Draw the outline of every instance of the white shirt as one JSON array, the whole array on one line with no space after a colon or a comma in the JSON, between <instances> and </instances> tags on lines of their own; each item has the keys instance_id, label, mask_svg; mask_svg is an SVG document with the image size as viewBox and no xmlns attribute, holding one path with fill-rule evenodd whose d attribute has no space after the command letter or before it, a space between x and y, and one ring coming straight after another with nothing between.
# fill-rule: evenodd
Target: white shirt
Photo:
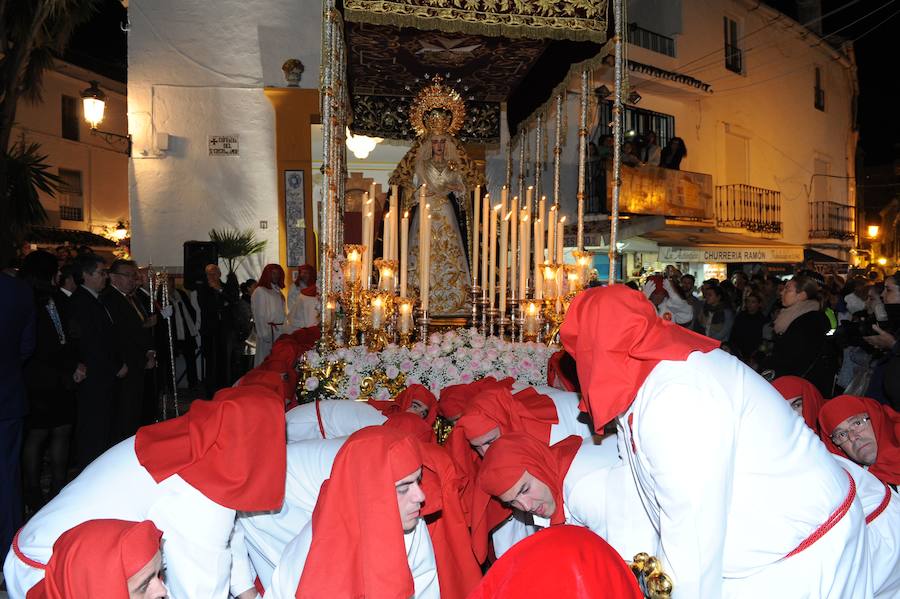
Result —
<instances>
[{"instance_id":1,"label":"white shirt","mask_svg":"<svg viewBox=\"0 0 900 599\"><path fill-rule=\"evenodd\" d=\"M286 332L292 332L301 328L305 328L319 325L320 319L320 315L321 303L318 297L303 294L295 284L289 285L288 302L288 310Z\"/></svg>"},{"instance_id":2,"label":"white shirt","mask_svg":"<svg viewBox=\"0 0 900 599\"><path fill-rule=\"evenodd\" d=\"M239 512L235 527L240 529L252 564L264 588L268 589L271 584L272 573L282 553L289 542L297 536L312 517L322 483L329 478L334 459L347 438L306 441L287 444L287 468L285 500L280 510L269 512Z\"/></svg>"},{"instance_id":3,"label":"white shirt","mask_svg":"<svg viewBox=\"0 0 900 599\"><path fill-rule=\"evenodd\" d=\"M134 448L134 436L112 447L93 462L25 525L19 536L19 547L26 556L43 564L49 562L53 544L61 534L79 524L92 519L151 520L163 533L163 553L167 568L166 582L172 599L224 599L228 597L231 563L229 544L235 511L214 503L175 474L158 484L137 460ZM10 551L3 569L10 599L24 599L26 591L43 578L43 571L27 566Z\"/></svg>"},{"instance_id":4,"label":"white shirt","mask_svg":"<svg viewBox=\"0 0 900 599\"><path fill-rule=\"evenodd\" d=\"M592 432L589 425L584 421L580 420L581 414L579 410L579 394L562 390L546 385L536 385L532 386L516 383L513 387L513 392L516 393L528 387L533 387L537 392L550 398L556 408L558 423L551 426L551 431L549 444L552 445L572 435L576 435L585 439L592 438Z\"/></svg>"},{"instance_id":5,"label":"white shirt","mask_svg":"<svg viewBox=\"0 0 900 599\"><path fill-rule=\"evenodd\" d=\"M674 578L675 599L747 596L742 585L780 597L779 585L817 585L815 593L825 592L824 597L864 597L868 572L860 526L863 511L855 501L845 517L831 532L805 551L788 559L782 559L829 519L848 496L849 479L824 446L773 387L737 359L718 349L708 353L694 352L684 361L661 361L646 378L630 408L618 418L620 452L626 455L641 498L655 529L660 532L662 568ZM778 563L774 579L762 574Z\"/></svg>"},{"instance_id":6,"label":"white shirt","mask_svg":"<svg viewBox=\"0 0 900 599\"><path fill-rule=\"evenodd\" d=\"M346 400L325 400L317 403L325 433L325 438L329 439L348 436L364 427L384 424L387 419L380 411L365 402ZM323 438L319 425L316 402L298 405L286 413L287 439L289 443L299 441Z\"/></svg>"},{"instance_id":7,"label":"white shirt","mask_svg":"<svg viewBox=\"0 0 900 599\"><path fill-rule=\"evenodd\" d=\"M433 546L424 520L420 518L416 527L412 532L404 535L408 564L414 581L415 599L440 599L440 592ZM272 588L265 593L267 598L271 595L272 599L294 599L311 544L313 534L311 521L296 538L287 546L273 575Z\"/></svg>"}]
</instances>

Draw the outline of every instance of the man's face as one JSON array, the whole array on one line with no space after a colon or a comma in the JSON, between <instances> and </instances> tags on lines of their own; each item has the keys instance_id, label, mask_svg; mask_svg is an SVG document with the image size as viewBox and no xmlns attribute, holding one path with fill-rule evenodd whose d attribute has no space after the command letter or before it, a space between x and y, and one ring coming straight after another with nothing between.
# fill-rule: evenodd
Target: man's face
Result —
<instances>
[{"instance_id":1,"label":"man's face","mask_svg":"<svg viewBox=\"0 0 900 599\"><path fill-rule=\"evenodd\" d=\"M213 264L211 264L206 266L205 271L207 277L207 281L211 283L215 282L218 283L221 278L221 272L218 266Z\"/></svg>"},{"instance_id":2,"label":"man's face","mask_svg":"<svg viewBox=\"0 0 900 599\"><path fill-rule=\"evenodd\" d=\"M760 308L760 304L759 300L755 297L751 295L746 298L744 304L745 310L750 314L755 314L759 312Z\"/></svg>"},{"instance_id":3,"label":"man's face","mask_svg":"<svg viewBox=\"0 0 900 599\"><path fill-rule=\"evenodd\" d=\"M681 288L686 294L690 294L693 290L695 280L690 277L683 276L680 282Z\"/></svg>"},{"instance_id":4,"label":"man's face","mask_svg":"<svg viewBox=\"0 0 900 599\"><path fill-rule=\"evenodd\" d=\"M884 288L882 295L882 299L885 304L900 304L900 286L898 286L898 281L892 277L885 279Z\"/></svg>"},{"instance_id":5,"label":"man's face","mask_svg":"<svg viewBox=\"0 0 900 599\"><path fill-rule=\"evenodd\" d=\"M870 465L874 463L877 457L877 440L867 413L860 413L846 419L835 428L831 435L832 441L851 459L860 465Z\"/></svg>"},{"instance_id":6,"label":"man's face","mask_svg":"<svg viewBox=\"0 0 900 599\"><path fill-rule=\"evenodd\" d=\"M279 287L283 287L284 281L284 275L281 270L275 269L272 273L272 280L275 285Z\"/></svg>"},{"instance_id":7,"label":"man's face","mask_svg":"<svg viewBox=\"0 0 900 599\"><path fill-rule=\"evenodd\" d=\"M129 599L162 599L167 597L167 589L161 578L162 572L162 560L160 551L157 551L153 559L149 562L139 571L130 577L127 582L127 586L129 594Z\"/></svg>"},{"instance_id":8,"label":"man's face","mask_svg":"<svg viewBox=\"0 0 900 599\"><path fill-rule=\"evenodd\" d=\"M84 285L95 292L100 293L106 285L109 275L105 263L97 263L93 273L84 272L83 278L84 280Z\"/></svg>"},{"instance_id":9,"label":"man's face","mask_svg":"<svg viewBox=\"0 0 900 599\"><path fill-rule=\"evenodd\" d=\"M789 404L792 410L794 410L798 415L802 417L803 400L802 396L798 396L789 400Z\"/></svg>"},{"instance_id":10,"label":"man's face","mask_svg":"<svg viewBox=\"0 0 900 599\"><path fill-rule=\"evenodd\" d=\"M125 294L130 294L136 289L139 280L138 278L137 269L131 266L119 266L116 272L110 273L110 279L113 285L120 291Z\"/></svg>"},{"instance_id":11,"label":"man's face","mask_svg":"<svg viewBox=\"0 0 900 599\"><path fill-rule=\"evenodd\" d=\"M710 288L706 288L703 293L706 303L712 306L718 304L718 297L716 293Z\"/></svg>"},{"instance_id":12,"label":"man's face","mask_svg":"<svg viewBox=\"0 0 900 599\"><path fill-rule=\"evenodd\" d=\"M659 306L667 297L667 292L663 289L658 288L651 294L650 299L655 306Z\"/></svg>"},{"instance_id":13,"label":"man's face","mask_svg":"<svg viewBox=\"0 0 900 599\"><path fill-rule=\"evenodd\" d=\"M556 510L556 505L549 487L526 470L518 481L508 490L498 497L502 502L522 511L546 518L550 518Z\"/></svg>"},{"instance_id":14,"label":"man's face","mask_svg":"<svg viewBox=\"0 0 900 599\"><path fill-rule=\"evenodd\" d=\"M409 533L413 531L418 523L422 507L425 501L425 495L420 485L422 473L422 469L420 466L416 471L405 477L395 482L399 511L404 533Z\"/></svg>"},{"instance_id":15,"label":"man's face","mask_svg":"<svg viewBox=\"0 0 900 599\"><path fill-rule=\"evenodd\" d=\"M417 415L424 419L428 417L429 411L429 407L422 402L418 400L413 400L410 405L410 406L406 411Z\"/></svg>"},{"instance_id":16,"label":"man's face","mask_svg":"<svg viewBox=\"0 0 900 599\"><path fill-rule=\"evenodd\" d=\"M483 458L490 445L500 437L500 431L499 427L497 427L480 436L469 439L469 442L473 449Z\"/></svg>"}]
</instances>

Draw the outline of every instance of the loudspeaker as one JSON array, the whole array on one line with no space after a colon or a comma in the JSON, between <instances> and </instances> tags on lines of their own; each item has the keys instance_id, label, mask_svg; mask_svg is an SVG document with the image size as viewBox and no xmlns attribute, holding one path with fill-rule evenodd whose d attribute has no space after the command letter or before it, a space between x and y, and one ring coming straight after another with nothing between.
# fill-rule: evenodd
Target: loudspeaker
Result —
<instances>
[{"instance_id":1,"label":"loudspeaker","mask_svg":"<svg viewBox=\"0 0 900 599\"><path fill-rule=\"evenodd\" d=\"M192 290L206 281L205 268L208 264L218 264L218 250L215 242L209 241L187 241L183 243L184 261L184 277L183 284L186 289Z\"/></svg>"}]
</instances>

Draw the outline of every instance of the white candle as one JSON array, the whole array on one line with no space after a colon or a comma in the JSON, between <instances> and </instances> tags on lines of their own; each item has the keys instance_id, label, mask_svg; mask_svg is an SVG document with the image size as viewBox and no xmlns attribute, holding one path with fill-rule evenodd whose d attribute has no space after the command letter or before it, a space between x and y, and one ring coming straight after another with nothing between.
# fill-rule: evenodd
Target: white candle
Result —
<instances>
[{"instance_id":1,"label":"white candle","mask_svg":"<svg viewBox=\"0 0 900 599\"><path fill-rule=\"evenodd\" d=\"M408 257L408 244L409 214L406 210L401 220L400 235L400 297L407 297Z\"/></svg>"},{"instance_id":2,"label":"white candle","mask_svg":"<svg viewBox=\"0 0 900 599\"><path fill-rule=\"evenodd\" d=\"M391 214L389 211L384 214L383 225L382 259L386 260L390 260L391 230Z\"/></svg>"},{"instance_id":3,"label":"white candle","mask_svg":"<svg viewBox=\"0 0 900 599\"><path fill-rule=\"evenodd\" d=\"M525 327L524 334L530 336L536 336L539 330L538 315L539 315L538 304L535 302L528 302L525 313Z\"/></svg>"},{"instance_id":4,"label":"white candle","mask_svg":"<svg viewBox=\"0 0 900 599\"><path fill-rule=\"evenodd\" d=\"M482 235L481 280L482 288L486 288L488 280L489 228L489 222L491 218L490 203L490 194L485 194L482 203Z\"/></svg>"},{"instance_id":5,"label":"white candle","mask_svg":"<svg viewBox=\"0 0 900 599\"><path fill-rule=\"evenodd\" d=\"M424 267L423 272L424 289L421 300L423 310L427 312L429 306L430 284L430 260L431 236L430 233L425 235L424 244L424 259L423 263ZM427 225L426 231L431 232L431 220L430 207L426 203L426 211L427 215L425 221Z\"/></svg>"},{"instance_id":6,"label":"white candle","mask_svg":"<svg viewBox=\"0 0 900 599\"><path fill-rule=\"evenodd\" d=\"M519 263L518 299L523 300L527 297L527 283L529 268L529 249L528 238L530 221L527 212L523 212L519 225L520 230L519 259Z\"/></svg>"},{"instance_id":7,"label":"white candle","mask_svg":"<svg viewBox=\"0 0 900 599\"><path fill-rule=\"evenodd\" d=\"M509 279L511 292L515 293L517 289L518 274L518 239L519 219L518 212L519 200L518 196L514 196L512 203L510 223L511 232L510 245L510 275Z\"/></svg>"},{"instance_id":8,"label":"white candle","mask_svg":"<svg viewBox=\"0 0 900 599\"><path fill-rule=\"evenodd\" d=\"M496 288L497 252L497 228L499 215L501 208L501 204L497 204L492 211L490 223L490 254L489 275L488 279L489 283L489 292L490 308L494 308L496 304L495 294Z\"/></svg>"},{"instance_id":9,"label":"white candle","mask_svg":"<svg viewBox=\"0 0 900 599\"><path fill-rule=\"evenodd\" d=\"M323 323L325 327L330 327L334 321L334 317L336 309L336 303L332 300L328 300L326 303L324 316L323 317Z\"/></svg>"},{"instance_id":10,"label":"white candle","mask_svg":"<svg viewBox=\"0 0 900 599\"><path fill-rule=\"evenodd\" d=\"M549 220L547 228L547 235L546 242L547 254L546 261L549 263L555 263L555 255L554 257L556 247L554 241L554 237L556 230L557 210L557 206L555 205L550 207L548 216Z\"/></svg>"},{"instance_id":11,"label":"white candle","mask_svg":"<svg viewBox=\"0 0 900 599\"><path fill-rule=\"evenodd\" d=\"M398 185L391 185L391 192L390 208L391 220L391 242L389 259L394 260L398 260L397 227L399 215L399 206Z\"/></svg>"},{"instance_id":12,"label":"white candle","mask_svg":"<svg viewBox=\"0 0 900 599\"><path fill-rule=\"evenodd\" d=\"M375 297L372 301L372 313L371 320L373 329L380 330L382 327L384 319L384 304L381 297Z\"/></svg>"},{"instance_id":13,"label":"white candle","mask_svg":"<svg viewBox=\"0 0 900 599\"><path fill-rule=\"evenodd\" d=\"M506 309L508 260L509 249L508 245L509 239L508 231L511 212L506 212L501 222L500 243L500 249L499 298L499 303L498 308L502 319Z\"/></svg>"},{"instance_id":14,"label":"white candle","mask_svg":"<svg viewBox=\"0 0 900 599\"><path fill-rule=\"evenodd\" d=\"M398 330L399 333L404 335L409 334L412 328L412 313L411 315L412 304L408 302L402 302L399 307Z\"/></svg>"},{"instance_id":15,"label":"white candle","mask_svg":"<svg viewBox=\"0 0 900 599\"><path fill-rule=\"evenodd\" d=\"M472 228L470 232L471 236L472 250L472 258L470 266L472 271L472 281L473 287L478 285L479 246L479 238L478 240L481 199L480 197L481 189L481 185L476 185L473 203L473 209L474 215Z\"/></svg>"},{"instance_id":16,"label":"white candle","mask_svg":"<svg viewBox=\"0 0 900 599\"><path fill-rule=\"evenodd\" d=\"M420 296L423 292L424 286L423 274L424 262L424 242L428 225L427 217L426 190L426 184L423 183L419 188L418 217L419 224L418 229L418 273Z\"/></svg>"},{"instance_id":17,"label":"white candle","mask_svg":"<svg viewBox=\"0 0 900 599\"><path fill-rule=\"evenodd\" d=\"M545 217L546 213L546 197L542 195L539 202L537 215L534 217L536 222L539 221L543 227L547 221ZM543 235L539 236L542 243L538 244L538 236L535 234L535 259L536 263L543 263L545 258L544 255Z\"/></svg>"},{"instance_id":18,"label":"white candle","mask_svg":"<svg viewBox=\"0 0 900 599\"><path fill-rule=\"evenodd\" d=\"M543 252L543 222L539 219L534 221L534 238L535 258L533 275L535 288L534 295L534 299L542 299L543 295L543 277L541 271Z\"/></svg>"},{"instance_id":19,"label":"white candle","mask_svg":"<svg viewBox=\"0 0 900 599\"><path fill-rule=\"evenodd\" d=\"M522 208L530 214L531 213L533 198L533 190L534 190L533 186L528 186L526 190L525 202Z\"/></svg>"},{"instance_id":20,"label":"white candle","mask_svg":"<svg viewBox=\"0 0 900 599\"><path fill-rule=\"evenodd\" d=\"M564 224L567 217L563 216L558 220L556 238L557 247L555 256L557 263L562 264L565 262L564 253Z\"/></svg>"}]
</instances>

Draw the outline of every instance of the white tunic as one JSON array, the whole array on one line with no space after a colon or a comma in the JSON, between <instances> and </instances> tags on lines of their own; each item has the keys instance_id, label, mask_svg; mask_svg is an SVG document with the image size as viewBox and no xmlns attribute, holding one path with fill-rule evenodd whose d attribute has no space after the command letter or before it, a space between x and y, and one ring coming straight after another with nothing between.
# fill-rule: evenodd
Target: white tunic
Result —
<instances>
[{"instance_id":1,"label":"white tunic","mask_svg":"<svg viewBox=\"0 0 900 599\"><path fill-rule=\"evenodd\" d=\"M251 296L251 307L256 335L256 350L254 362L254 366L259 366L270 353L275 340L282 332L286 317L286 311L284 297L280 290L263 287L256 287Z\"/></svg>"},{"instance_id":2,"label":"white tunic","mask_svg":"<svg viewBox=\"0 0 900 599\"><path fill-rule=\"evenodd\" d=\"M163 533L163 549L167 570L166 581L171 599L224 599L228 596L231 564L229 541L234 522L235 512L213 502L176 475L157 484L138 461L134 449L134 436L111 448L92 463L29 521L21 531L18 540L21 551L29 558L44 564L50 559L53 544L62 533L81 523L94 519L117 519L133 521L151 520ZM43 571L26 565L10 550L3 569L10 599L24 599L27 590L43 578Z\"/></svg>"},{"instance_id":3,"label":"white tunic","mask_svg":"<svg viewBox=\"0 0 900 599\"><path fill-rule=\"evenodd\" d=\"M592 433L590 426L578 418L582 415L579 409L579 394L562 390L546 385L527 385L516 383L513 387L514 393L532 386L537 392L550 398L556 407L558 423L551 426L550 445L554 444L572 435L576 435L585 439L592 438Z\"/></svg>"},{"instance_id":4,"label":"white tunic","mask_svg":"<svg viewBox=\"0 0 900 599\"><path fill-rule=\"evenodd\" d=\"M269 512L239 512L235 525L241 532L252 564L264 588L268 589L271 584L272 573L286 545L299 534L305 525L311 520L322 483L328 478L336 455L347 438L306 441L287 444L287 470L285 500L280 510Z\"/></svg>"},{"instance_id":5,"label":"white tunic","mask_svg":"<svg viewBox=\"0 0 900 599\"><path fill-rule=\"evenodd\" d=\"M416 599L440 599L440 592L433 546L424 520L420 518L414 531L404 536L408 562L413 579ZM273 574L271 589L267 589L266 597L274 599L293 599L295 595L312 541L312 523L310 522L296 538L291 541L285 549Z\"/></svg>"},{"instance_id":6,"label":"white tunic","mask_svg":"<svg viewBox=\"0 0 900 599\"><path fill-rule=\"evenodd\" d=\"M876 598L900 598L900 498L898 494L865 469L848 459L841 456L832 455L838 462L854 479L865 516L869 521L866 527L866 535L868 552L872 573L874 594Z\"/></svg>"},{"instance_id":7,"label":"white tunic","mask_svg":"<svg viewBox=\"0 0 900 599\"><path fill-rule=\"evenodd\" d=\"M382 425L387 419L380 411L365 402L346 400L325 400L318 402L318 408L327 439L345 437L367 426ZM297 406L286 413L287 438L289 443L306 440L323 439L318 420L315 402Z\"/></svg>"},{"instance_id":8,"label":"white tunic","mask_svg":"<svg viewBox=\"0 0 900 599\"><path fill-rule=\"evenodd\" d=\"M719 349L707 353L695 352L685 361L661 361L648 376L629 409L618 418L620 451L626 455L641 497L654 528L660 532L660 555L665 571L674 578L674 599L701 597L707 599L771 596L798 598L821 597L848 599L873 596L865 544L864 519L860 502L855 499L846 515L824 536L799 554L785 558L826 521L847 498L850 485L847 475L803 421L795 417L788 404L773 387L738 360Z\"/></svg>"},{"instance_id":9,"label":"white tunic","mask_svg":"<svg viewBox=\"0 0 900 599\"><path fill-rule=\"evenodd\" d=\"M302 328L318 326L319 322L319 314L321 307L320 301L317 297L306 295L300 292L296 285L291 284L289 290L287 307L288 305L287 324L284 331L289 333Z\"/></svg>"}]
</instances>

